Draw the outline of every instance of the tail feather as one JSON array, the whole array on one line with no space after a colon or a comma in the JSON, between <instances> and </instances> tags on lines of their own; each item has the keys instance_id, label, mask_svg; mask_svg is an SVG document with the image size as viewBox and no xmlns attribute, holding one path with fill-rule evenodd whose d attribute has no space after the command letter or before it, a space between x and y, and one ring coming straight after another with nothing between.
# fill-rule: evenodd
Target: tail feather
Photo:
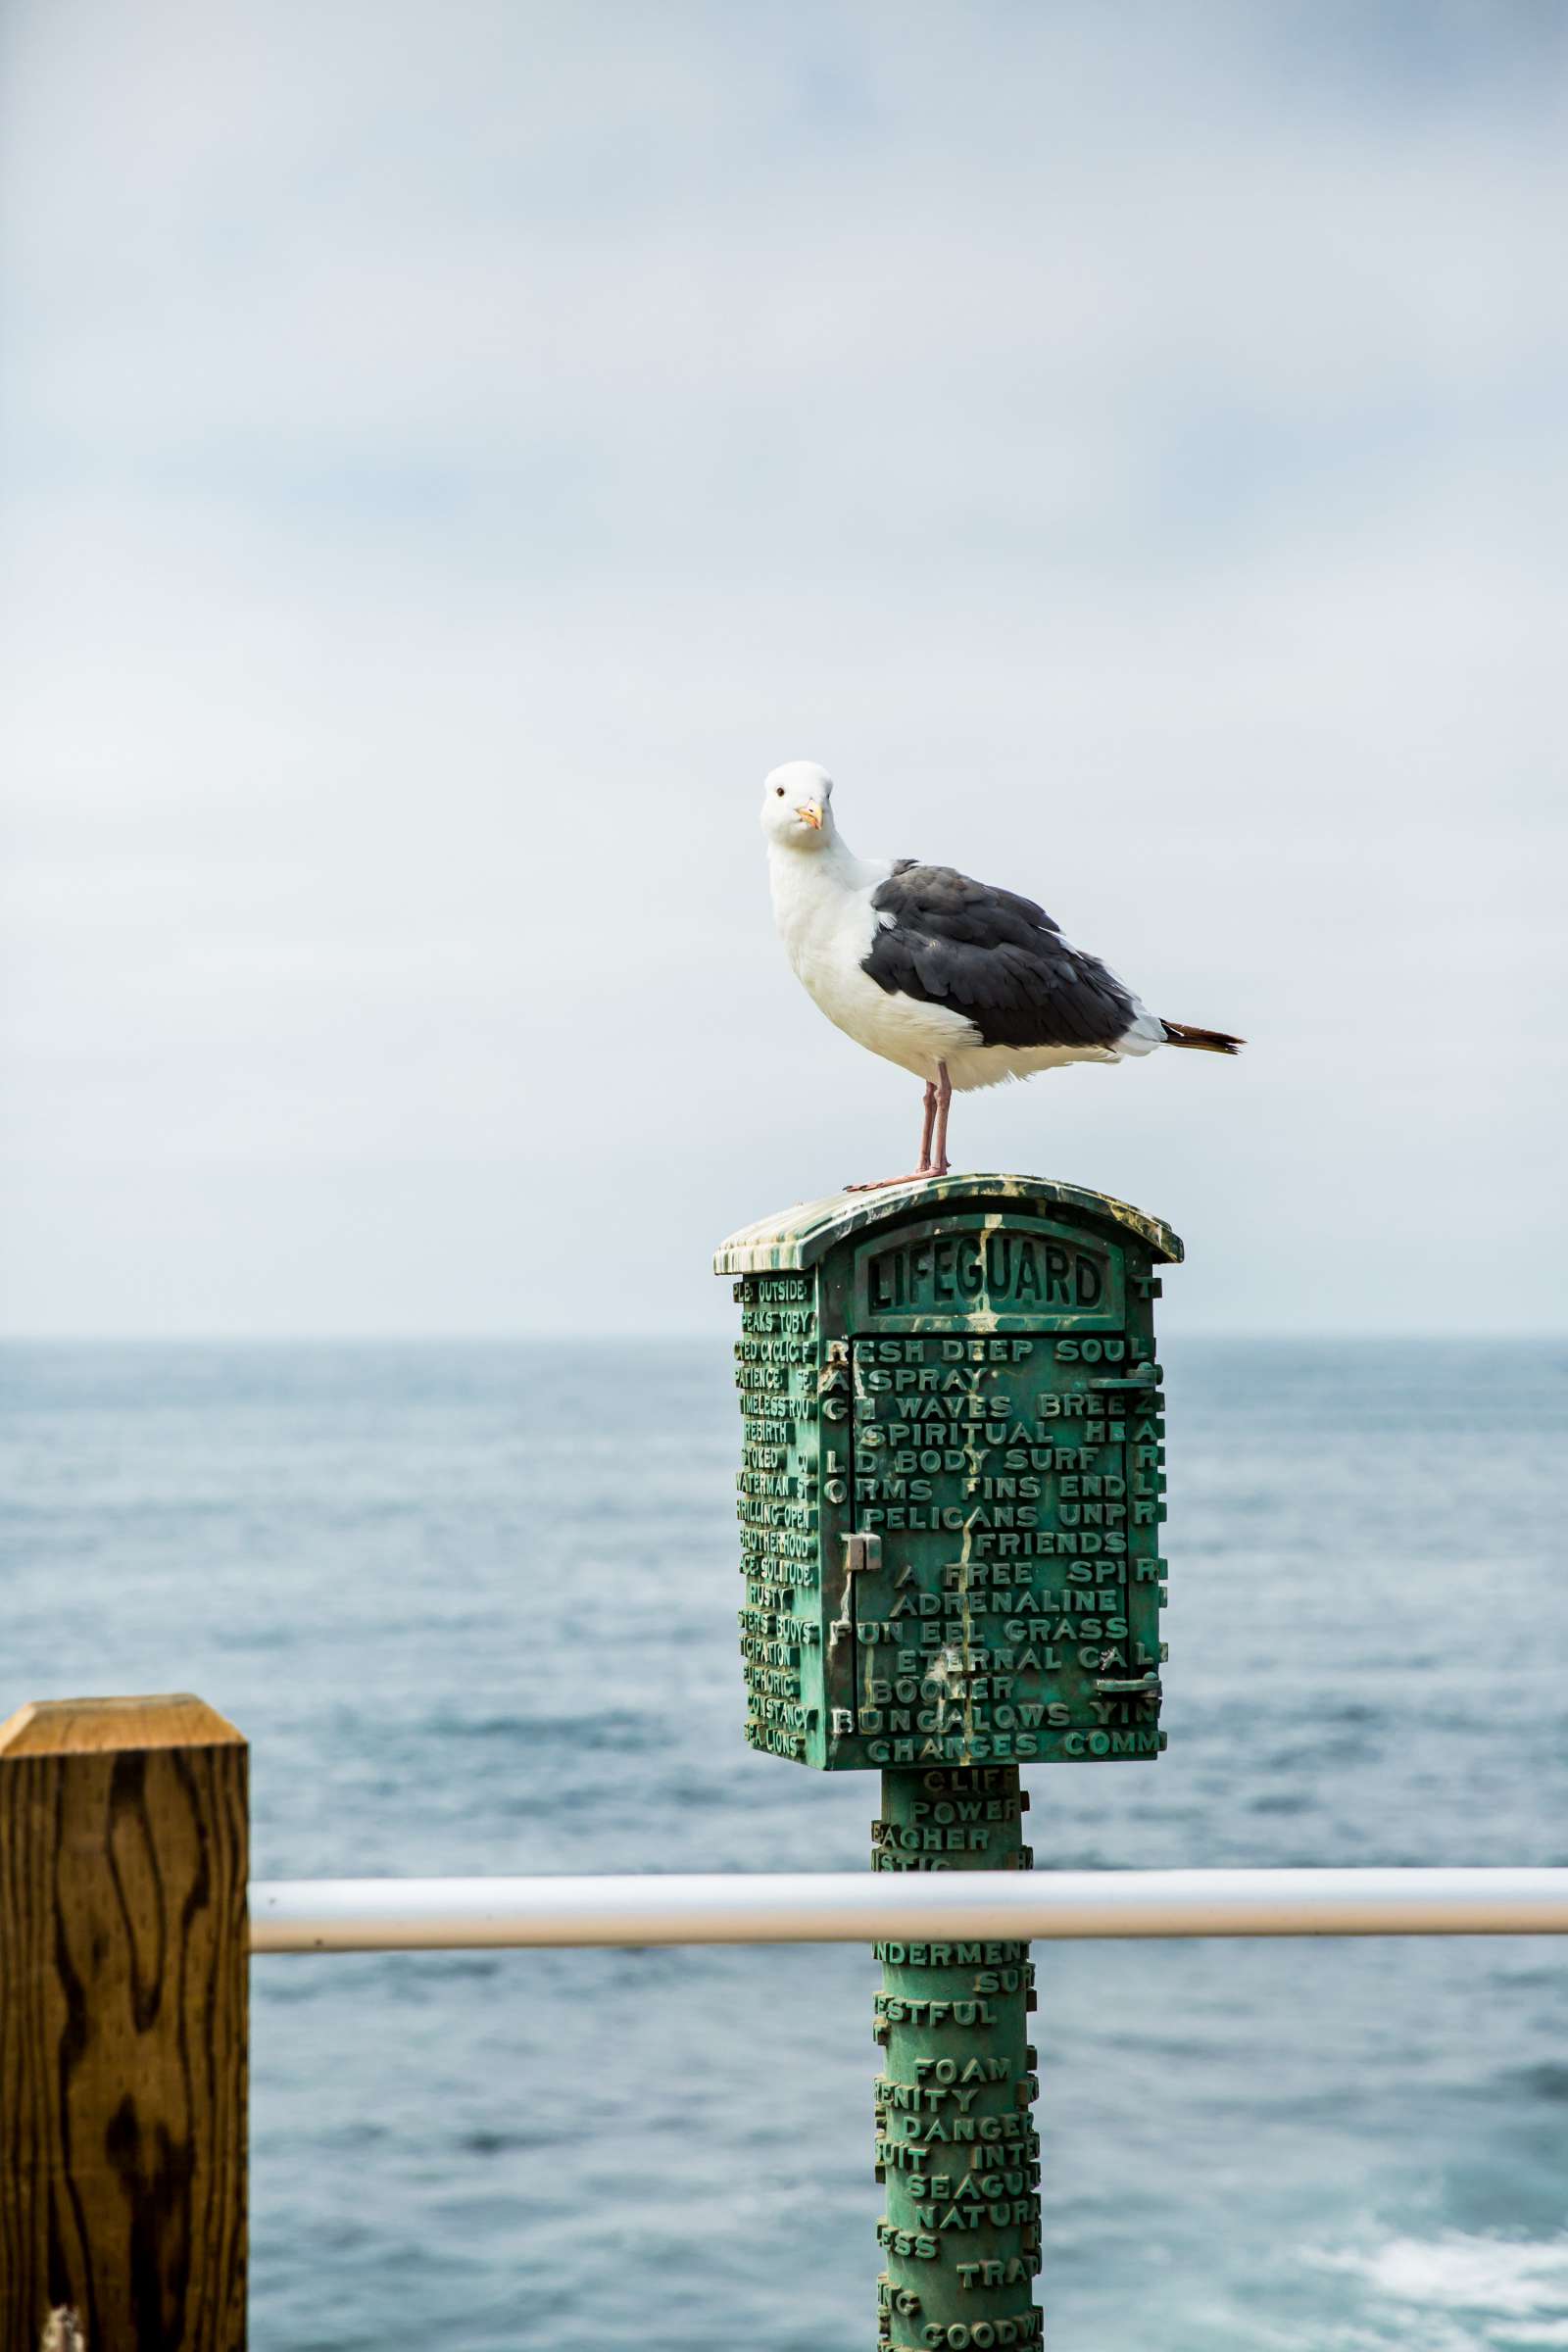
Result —
<instances>
[{"instance_id":1,"label":"tail feather","mask_svg":"<svg viewBox=\"0 0 1568 2352\"><path fill-rule=\"evenodd\" d=\"M1162 1019L1166 1042L1176 1047L1230 1055L1234 1055L1246 1041L1228 1033Z\"/></svg>"}]
</instances>

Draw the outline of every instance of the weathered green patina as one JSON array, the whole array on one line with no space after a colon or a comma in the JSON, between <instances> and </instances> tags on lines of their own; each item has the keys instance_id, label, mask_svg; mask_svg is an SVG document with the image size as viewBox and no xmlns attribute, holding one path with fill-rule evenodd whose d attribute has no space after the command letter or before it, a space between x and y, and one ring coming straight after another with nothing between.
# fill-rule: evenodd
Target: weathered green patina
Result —
<instances>
[{"instance_id":1,"label":"weathered green patina","mask_svg":"<svg viewBox=\"0 0 1568 2352\"><path fill-rule=\"evenodd\" d=\"M1032 2109L1037 2083L1026 2012L1034 2006L1033 1970L1024 1941L956 1936L941 1941L892 1940L876 1946L884 1977L873 2031L884 2051L876 2088L876 2157L887 2199L877 2232L887 2265L879 2282L879 2343L899 2351L928 2346L1035 2347L1041 2341L1041 2316L1031 2289L1041 2267L1040 2161ZM873 1868L926 1871L1027 1869L1033 1858L1022 1840L1023 1796L1016 1766L898 1769L883 1774L881 1813L873 1828Z\"/></svg>"},{"instance_id":2,"label":"weathered green patina","mask_svg":"<svg viewBox=\"0 0 1568 2352\"><path fill-rule=\"evenodd\" d=\"M732 1275L744 1317L737 1375L745 1420L739 1509L746 1596L740 1622L749 1699L747 1738L757 1747L822 1769L1142 1758L1158 1753L1163 1419L1152 1319L1158 1265L1180 1259L1180 1243L1161 1222L1107 1197L1033 1177L978 1174L830 1197L754 1225L721 1246L714 1270Z\"/></svg>"},{"instance_id":3,"label":"weathered green patina","mask_svg":"<svg viewBox=\"0 0 1568 2352\"><path fill-rule=\"evenodd\" d=\"M1159 1751L1163 1418L1152 1316L1160 1266L1183 1254L1169 1228L1123 1202L1060 1183L1007 1174L933 1178L802 1205L737 1233L716 1253L744 1313L736 1363L745 1425L738 1506L746 1601L740 1615L751 1744L819 1769L882 1769L872 1866L882 1870L1024 1870L1020 1762L1153 1758ZM1031 2109L1037 2086L1025 2014L1035 2003L1026 1943L956 1937L879 1945L877 2166L886 2186L878 2342L890 2352L1029 2352L1041 2342L1039 2152Z\"/></svg>"}]
</instances>

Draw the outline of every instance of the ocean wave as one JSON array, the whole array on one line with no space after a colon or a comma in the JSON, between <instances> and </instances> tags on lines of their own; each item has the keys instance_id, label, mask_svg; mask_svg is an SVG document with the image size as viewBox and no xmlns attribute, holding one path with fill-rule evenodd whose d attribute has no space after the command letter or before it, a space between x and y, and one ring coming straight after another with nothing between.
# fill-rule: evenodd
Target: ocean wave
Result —
<instances>
[{"instance_id":1,"label":"ocean wave","mask_svg":"<svg viewBox=\"0 0 1568 2352\"><path fill-rule=\"evenodd\" d=\"M1317 2268L1357 2277L1376 2294L1408 2310L1419 2308L1434 2314L1473 2314L1484 2320L1484 2334L1470 2340L1490 2346L1568 2344L1568 2238L1523 2239L1450 2232L1433 2240L1400 2235L1371 2249L1317 2250L1309 2258Z\"/></svg>"}]
</instances>

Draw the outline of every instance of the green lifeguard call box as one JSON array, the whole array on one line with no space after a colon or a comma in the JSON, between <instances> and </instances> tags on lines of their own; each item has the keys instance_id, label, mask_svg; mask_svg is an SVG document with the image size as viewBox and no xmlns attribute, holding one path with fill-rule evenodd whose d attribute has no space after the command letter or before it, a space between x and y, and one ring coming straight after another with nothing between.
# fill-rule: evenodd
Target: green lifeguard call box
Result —
<instances>
[{"instance_id":1,"label":"green lifeguard call box","mask_svg":"<svg viewBox=\"0 0 1568 2352\"><path fill-rule=\"evenodd\" d=\"M1159 1752L1164 1421L1152 1320L1159 1268L1182 1254L1166 1226L1103 1195L1027 1176L932 1177L797 1207L734 1235L715 1256L744 1312L737 1374L745 1422L739 1499L748 1740L755 1748L825 1770L881 1769L881 1806L871 1834L873 1870L997 1873L1031 1869L1020 1765L1151 1758ZM1042 2264L1037 2054L1027 2035L1036 1994L1027 1939L978 1936L958 1926L948 1938L883 1940L873 2033L883 2054L875 2087L877 2176L885 2184L877 2342L883 2352L1039 2352L1043 2320L1032 2289Z\"/></svg>"},{"instance_id":2,"label":"green lifeguard call box","mask_svg":"<svg viewBox=\"0 0 1568 2352\"><path fill-rule=\"evenodd\" d=\"M745 1429L739 1484L748 1741L760 1749L826 1770L1143 1759L1159 1753L1163 1412L1152 1318L1160 1265L1181 1259L1181 1245L1166 1225L1113 1199L1061 1183L1011 1175L957 1175L801 1205L737 1233L717 1252L714 1271L733 1276L744 1322L736 1359Z\"/></svg>"}]
</instances>

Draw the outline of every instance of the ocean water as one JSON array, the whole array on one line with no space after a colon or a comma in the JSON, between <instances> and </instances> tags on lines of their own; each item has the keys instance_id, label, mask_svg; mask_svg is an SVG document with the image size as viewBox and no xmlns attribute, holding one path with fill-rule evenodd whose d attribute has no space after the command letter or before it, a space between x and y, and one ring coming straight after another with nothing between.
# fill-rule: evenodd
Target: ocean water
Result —
<instances>
[{"instance_id":1,"label":"ocean water","mask_svg":"<svg viewBox=\"0 0 1568 2352\"><path fill-rule=\"evenodd\" d=\"M740 1429L723 1343L703 1346L13 1347L3 1352L6 1519L0 1715L28 1696L192 1688L252 1739L257 1876L864 1867L875 1779L818 1777L742 1744L733 1493ZM254 1968L253 2343L263 2351L836 2352L874 2343L871 1955L852 1948L259 1959ZM1232 1345L1169 1347L1169 1753L1156 1765L1049 1766L1027 1775L1039 1867L1568 1862L1568 1345ZM1568 1942L1456 1939L1038 1946L1048 2340L1057 2352L1448 2352L1568 2345Z\"/></svg>"}]
</instances>

